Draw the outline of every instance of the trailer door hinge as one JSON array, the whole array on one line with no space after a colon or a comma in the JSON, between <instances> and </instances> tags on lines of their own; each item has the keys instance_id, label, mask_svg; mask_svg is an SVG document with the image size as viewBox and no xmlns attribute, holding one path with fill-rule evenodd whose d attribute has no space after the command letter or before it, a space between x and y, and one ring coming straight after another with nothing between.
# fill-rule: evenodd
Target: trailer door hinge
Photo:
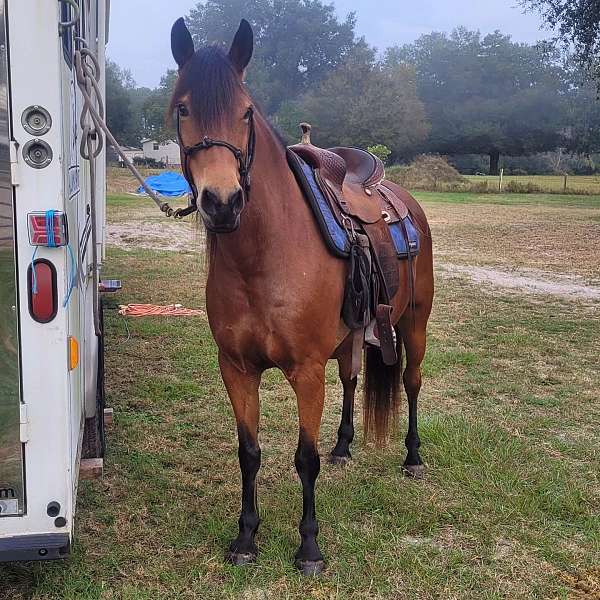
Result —
<instances>
[{"instance_id":1,"label":"trailer door hinge","mask_svg":"<svg viewBox=\"0 0 600 600\"><path fill-rule=\"evenodd\" d=\"M20 183L18 158L19 154L19 144L15 141L10 141L10 155L11 177L11 182L13 186L18 186Z\"/></svg>"},{"instance_id":2,"label":"trailer door hinge","mask_svg":"<svg viewBox=\"0 0 600 600\"><path fill-rule=\"evenodd\" d=\"M21 443L26 443L29 441L28 418L27 404L20 403L20 439Z\"/></svg>"}]
</instances>

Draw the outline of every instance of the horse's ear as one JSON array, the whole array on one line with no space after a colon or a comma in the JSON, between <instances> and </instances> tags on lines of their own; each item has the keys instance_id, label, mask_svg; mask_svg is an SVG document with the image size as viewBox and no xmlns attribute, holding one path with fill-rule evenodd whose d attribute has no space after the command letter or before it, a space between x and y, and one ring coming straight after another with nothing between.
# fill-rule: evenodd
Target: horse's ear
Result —
<instances>
[{"instance_id":1,"label":"horse's ear","mask_svg":"<svg viewBox=\"0 0 600 600\"><path fill-rule=\"evenodd\" d=\"M187 27L183 18L179 18L173 25L171 33L171 44L173 56L180 69L185 65L195 52L193 39Z\"/></svg>"},{"instance_id":2,"label":"horse's ear","mask_svg":"<svg viewBox=\"0 0 600 600\"><path fill-rule=\"evenodd\" d=\"M236 34L229 52L229 58L236 69L242 76L252 57L254 46L254 36L252 28L247 20L243 18Z\"/></svg>"}]
</instances>

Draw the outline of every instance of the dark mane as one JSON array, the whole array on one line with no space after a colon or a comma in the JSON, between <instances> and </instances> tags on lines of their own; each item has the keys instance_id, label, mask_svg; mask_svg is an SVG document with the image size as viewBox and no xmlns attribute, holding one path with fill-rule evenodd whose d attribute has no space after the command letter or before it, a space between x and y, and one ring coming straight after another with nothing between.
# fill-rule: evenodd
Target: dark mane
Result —
<instances>
[{"instance_id":1,"label":"dark mane","mask_svg":"<svg viewBox=\"0 0 600 600\"><path fill-rule=\"evenodd\" d=\"M220 47L210 46L198 50L180 72L178 81L172 97L167 118L170 120L180 99L189 94L190 108L192 115L202 129L206 131L226 123L235 116L231 109L237 94L247 94L245 87L226 54ZM285 138L254 101L255 109L264 119L267 126L280 144L282 148L286 148Z\"/></svg>"},{"instance_id":2,"label":"dark mane","mask_svg":"<svg viewBox=\"0 0 600 600\"><path fill-rule=\"evenodd\" d=\"M180 72L178 81L169 108L169 114L172 115L179 100L189 94L190 102L190 111L202 129L206 130L222 124L234 116L231 109L237 94L245 92L240 78L225 52L220 47L212 46L198 50Z\"/></svg>"}]
</instances>

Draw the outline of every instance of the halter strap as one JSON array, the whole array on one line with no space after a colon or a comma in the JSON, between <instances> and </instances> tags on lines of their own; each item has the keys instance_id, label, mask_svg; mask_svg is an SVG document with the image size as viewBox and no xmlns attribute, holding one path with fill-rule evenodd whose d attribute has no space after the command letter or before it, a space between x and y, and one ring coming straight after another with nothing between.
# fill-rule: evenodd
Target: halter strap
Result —
<instances>
[{"instance_id":1,"label":"halter strap","mask_svg":"<svg viewBox=\"0 0 600 600\"><path fill-rule=\"evenodd\" d=\"M208 150L214 147L223 147L230 151L234 156L238 164L238 168L240 179L240 184L245 193L246 201L249 199L249 193L251 186L251 179L250 172L254 161L256 142L256 138L254 116L254 108L250 106L249 113L249 129L247 147L245 153L240 149L226 141L220 140L214 140L205 136L202 141L191 146L186 146L183 142L181 134L181 123L179 111L177 115L177 132L179 144L183 155L182 172L192 191L192 205L180 212L180 216L185 216L197 211L198 191L193 179L189 166L189 161L196 153Z\"/></svg>"}]
</instances>

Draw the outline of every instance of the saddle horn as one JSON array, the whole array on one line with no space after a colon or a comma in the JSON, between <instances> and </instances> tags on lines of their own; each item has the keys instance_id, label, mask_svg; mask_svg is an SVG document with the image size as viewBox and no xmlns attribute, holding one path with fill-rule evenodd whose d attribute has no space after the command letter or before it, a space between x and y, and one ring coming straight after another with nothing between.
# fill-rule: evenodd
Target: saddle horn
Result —
<instances>
[{"instance_id":1,"label":"saddle horn","mask_svg":"<svg viewBox=\"0 0 600 600\"><path fill-rule=\"evenodd\" d=\"M302 131L302 136L301 143L304 144L311 145L311 134L312 126L308 123L302 122L304 123L300 123L300 127Z\"/></svg>"}]
</instances>

